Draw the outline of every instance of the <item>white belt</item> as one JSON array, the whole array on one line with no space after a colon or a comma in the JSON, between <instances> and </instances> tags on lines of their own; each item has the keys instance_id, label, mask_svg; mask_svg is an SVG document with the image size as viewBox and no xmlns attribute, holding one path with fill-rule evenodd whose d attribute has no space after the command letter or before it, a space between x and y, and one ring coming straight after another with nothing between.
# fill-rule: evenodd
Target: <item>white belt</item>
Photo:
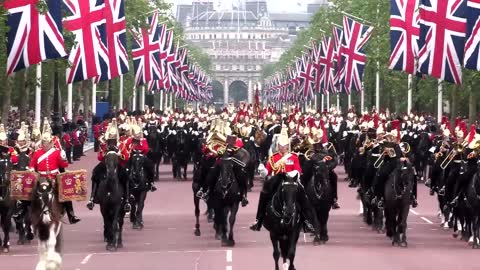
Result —
<instances>
[{"instance_id":1,"label":"white belt","mask_svg":"<svg viewBox=\"0 0 480 270\"><path fill-rule=\"evenodd\" d=\"M454 163L461 163L464 161L462 160L453 160Z\"/></svg>"},{"instance_id":2,"label":"white belt","mask_svg":"<svg viewBox=\"0 0 480 270\"><path fill-rule=\"evenodd\" d=\"M59 170L57 169L53 169L55 170L47 171L38 171L38 173L42 175L43 173L43 175L47 175L59 173Z\"/></svg>"},{"instance_id":3,"label":"white belt","mask_svg":"<svg viewBox=\"0 0 480 270\"><path fill-rule=\"evenodd\" d=\"M370 154L375 157L378 157L382 154Z\"/></svg>"}]
</instances>

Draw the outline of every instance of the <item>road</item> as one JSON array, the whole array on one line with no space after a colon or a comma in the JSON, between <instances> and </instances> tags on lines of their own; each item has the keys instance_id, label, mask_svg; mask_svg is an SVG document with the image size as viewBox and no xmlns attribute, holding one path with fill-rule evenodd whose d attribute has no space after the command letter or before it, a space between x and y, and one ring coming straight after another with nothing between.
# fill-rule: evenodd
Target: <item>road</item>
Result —
<instances>
[{"instance_id":1,"label":"road","mask_svg":"<svg viewBox=\"0 0 480 270\"><path fill-rule=\"evenodd\" d=\"M63 270L104 270L108 268L118 270L144 270L157 269L180 270L241 270L274 269L271 244L267 233L264 229L260 232L252 232L247 228L254 220L259 193L258 184L249 195L250 205L239 210L235 232L236 247L227 249L221 247L220 242L214 239L214 231L203 215L201 222L202 235L198 237L193 236L194 216L192 199L191 182L178 182L171 179L170 165L161 165L161 180L157 183L158 191L154 193L149 193L144 214L145 227L143 231L133 231L127 221L124 231L124 248L114 253L106 252L101 231L103 227L98 205L92 212L85 208L85 203L75 203L76 214L83 220L78 225L64 225L64 241ZM392 247L390 241L385 236L375 233L363 223L358 214L359 204L355 197L355 189L348 188L346 182L339 180L339 193L341 209L332 211L329 226L330 241L325 246L313 246L311 237L302 234L299 241L295 263L298 270L321 269L393 270L456 269L479 269L478 257L480 251L471 249L466 243L452 237L452 232L441 229L437 215L436 199L428 195L428 189L419 185L419 207L412 211L408 219L408 248ZM17 246L14 234L10 255L0 255L0 264L3 269L34 269L37 261L36 248L36 240L27 246ZM89 151L82 160L72 165L72 169L86 169L90 171L97 164L95 152ZM343 168L338 168L339 179L344 179Z\"/></svg>"}]
</instances>

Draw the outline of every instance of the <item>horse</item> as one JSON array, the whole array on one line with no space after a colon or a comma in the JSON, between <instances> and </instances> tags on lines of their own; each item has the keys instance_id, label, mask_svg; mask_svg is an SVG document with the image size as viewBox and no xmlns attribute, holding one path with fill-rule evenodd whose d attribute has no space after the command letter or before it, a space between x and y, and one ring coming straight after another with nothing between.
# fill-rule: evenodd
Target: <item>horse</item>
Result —
<instances>
[{"instance_id":1,"label":"horse","mask_svg":"<svg viewBox=\"0 0 480 270\"><path fill-rule=\"evenodd\" d=\"M467 204L469 205L470 211L471 223L472 235L469 240L469 243L471 243L474 250L480 248L480 188L480 166L470 181L466 194Z\"/></svg>"},{"instance_id":2,"label":"horse","mask_svg":"<svg viewBox=\"0 0 480 270\"><path fill-rule=\"evenodd\" d=\"M4 253L8 253L10 249L10 231L12 226L11 221L13 213L13 207L15 202L11 200L10 195L10 174L12 166L9 155L6 157L0 160L0 215L1 225L4 235L3 243L0 236L0 243L2 247Z\"/></svg>"},{"instance_id":3,"label":"horse","mask_svg":"<svg viewBox=\"0 0 480 270\"><path fill-rule=\"evenodd\" d=\"M127 167L129 170L129 179L130 201L132 207L130 215L130 220L133 224L133 229L137 229L141 230L144 226L143 221L143 211L148 189L147 184L145 172L144 168L145 156L138 151L132 151L132 154L129 160Z\"/></svg>"},{"instance_id":4,"label":"horse","mask_svg":"<svg viewBox=\"0 0 480 270\"><path fill-rule=\"evenodd\" d=\"M154 177L158 180L159 178L159 168L161 161L163 153L163 141L161 135L158 131L157 126L153 125L148 125L147 129L148 133L147 140L150 150L148 154L148 158L154 163L155 173Z\"/></svg>"},{"instance_id":5,"label":"horse","mask_svg":"<svg viewBox=\"0 0 480 270\"><path fill-rule=\"evenodd\" d=\"M38 248L40 259L36 267L37 270L60 270L62 261L61 255L62 251L63 232L61 220L63 209L58 199L58 195L53 182L47 178L40 178L36 183L32 195L31 212L32 226L35 234L38 238Z\"/></svg>"},{"instance_id":6,"label":"horse","mask_svg":"<svg viewBox=\"0 0 480 270\"><path fill-rule=\"evenodd\" d=\"M22 202L16 203L14 211L15 212L21 211L22 213L14 218L15 223L19 238L16 244L21 245L28 244L33 238L33 233L31 230L31 222L30 211L27 210L30 208L30 201L20 201ZM29 154L25 151L18 151L18 161L14 168L15 170L20 171L25 171L30 162L30 158ZM23 211L17 208L23 207Z\"/></svg>"},{"instance_id":7,"label":"horse","mask_svg":"<svg viewBox=\"0 0 480 270\"><path fill-rule=\"evenodd\" d=\"M106 173L104 177L100 182L98 186L98 199L104 223L104 239L107 243L106 247L107 251L115 251L119 248L123 247L122 235L123 223L123 219L125 215L124 204L126 200L123 198L124 194L124 188L120 180L119 162L117 153L113 151L109 151L105 156Z\"/></svg>"},{"instance_id":8,"label":"horse","mask_svg":"<svg viewBox=\"0 0 480 270\"><path fill-rule=\"evenodd\" d=\"M179 180L183 178L185 181L187 177L187 169L189 158L189 152L190 147L188 143L188 136L185 130L182 129L177 132L176 139L176 144L172 159L172 165L173 177ZM181 173L183 168L183 174Z\"/></svg>"},{"instance_id":9,"label":"horse","mask_svg":"<svg viewBox=\"0 0 480 270\"><path fill-rule=\"evenodd\" d=\"M421 178L418 180L424 180L426 173L426 171L428 159L429 148L431 147L431 142L429 134L427 132L423 131L418 135L416 144L411 146L415 148L415 157L414 162L415 168L419 178Z\"/></svg>"},{"instance_id":10,"label":"horse","mask_svg":"<svg viewBox=\"0 0 480 270\"><path fill-rule=\"evenodd\" d=\"M296 178L289 177L285 174L280 174L281 183L269 203L266 212L264 220L264 226L270 233L270 239L274 250L273 255L276 270L279 270L279 266L278 261L281 254L283 261L283 269L295 270L294 263L296 248L301 228L301 216L299 210L299 205L297 199L297 195L299 192L299 184Z\"/></svg>"},{"instance_id":11,"label":"horse","mask_svg":"<svg viewBox=\"0 0 480 270\"><path fill-rule=\"evenodd\" d=\"M221 160L219 178L215 185L213 197L215 208L215 219L217 238L221 236L222 246L234 247L235 243L233 231L240 202L242 200L241 191L241 185L239 181L243 181L239 166L238 164L242 162L226 153L225 153Z\"/></svg>"},{"instance_id":12,"label":"horse","mask_svg":"<svg viewBox=\"0 0 480 270\"><path fill-rule=\"evenodd\" d=\"M319 160L314 160L310 160L311 164L309 169L311 172L307 174L311 175L309 180L306 184L305 191L316 213L319 222L320 230L320 243L325 244L329 240L327 224L330 210L333 204L333 199L332 188L329 179L329 171L326 163ZM309 177L306 173L305 177Z\"/></svg>"},{"instance_id":13,"label":"horse","mask_svg":"<svg viewBox=\"0 0 480 270\"><path fill-rule=\"evenodd\" d=\"M163 136L165 136L166 144L165 152L166 150L166 152L164 160L164 164L167 164L171 162L176 149L177 143L177 135L176 137L177 131L174 130L170 131L165 130Z\"/></svg>"},{"instance_id":14,"label":"horse","mask_svg":"<svg viewBox=\"0 0 480 270\"><path fill-rule=\"evenodd\" d=\"M215 159L207 159L203 158L205 159L201 159L197 170L194 171L193 176L192 186L194 206L195 221L195 229L194 233L196 237L201 235L199 218L200 214L200 203L201 197L197 196L197 194L201 187L205 185L205 180L211 167L214 165ZM209 206L208 213L208 220L210 224L213 220L213 210Z\"/></svg>"},{"instance_id":15,"label":"horse","mask_svg":"<svg viewBox=\"0 0 480 270\"><path fill-rule=\"evenodd\" d=\"M412 165L407 162L399 162L397 166L389 176L385 184L385 211L387 235L392 239L392 246L397 245L401 247L407 247L407 238L406 234L407 228L407 220L410 207L410 203L414 180L414 171Z\"/></svg>"}]
</instances>

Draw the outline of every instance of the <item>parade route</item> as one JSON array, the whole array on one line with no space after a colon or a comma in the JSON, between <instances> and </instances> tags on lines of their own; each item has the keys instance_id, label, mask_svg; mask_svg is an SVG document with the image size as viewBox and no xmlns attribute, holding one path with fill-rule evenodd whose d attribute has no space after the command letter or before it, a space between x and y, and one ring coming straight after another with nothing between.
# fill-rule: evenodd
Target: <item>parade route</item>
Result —
<instances>
[{"instance_id":1,"label":"parade route","mask_svg":"<svg viewBox=\"0 0 480 270\"><path fill-rule=\"evenodd\" d=\"M70 270L132 270L166 269L171 270L227 270L274 269L271 244L266 229L259 232L252 232L247 228L254 220L259 193L259 183L249 195L250 204L239 211L235 228L236 247L230 248L222 248L219 241L215 240L212 224L208 224L205 215L201 217L201 237L193 236L194 218L191 185L191 181L181 182L171 180L170 165L161 165L161 179L157 184L158 192L148 194L144 215L145 227L143 231L134 231L126 218L124 229L124 248L114 252L106 252L102 235L102 219L97 205L93 211L86 210L85 203L75 203L75 210L82 221L76 225L64 224L64 239L63 270ZM392 247L390 241L385 236L373 232L362 220L358 214L359 206L354 189L348 188L344 181L343 168L339 167L339 198L341 209L332 211L329 223L329 231L330 241L324 246L313 246L311 237L302 233L300 237L295 262L296 268L302 270L325 269L388 270L459 269L478 269L478 250L473 250L465 242L452 238L452 231L447 231L440 227L437 215L436 198L428 195L428 189L419 184L419 207L411 211L408 220L408 248ZM13 235L11 241L11 253L0 255L1 265L11 269L34 269L37 259L35 239L30 246L16 246L17 235ZM74 163L70 169L86 169L90 172L96 164L96 153L88 151L81 161ZM202 214L205 209L202 204Z\"/></svg>"}]
</instances>

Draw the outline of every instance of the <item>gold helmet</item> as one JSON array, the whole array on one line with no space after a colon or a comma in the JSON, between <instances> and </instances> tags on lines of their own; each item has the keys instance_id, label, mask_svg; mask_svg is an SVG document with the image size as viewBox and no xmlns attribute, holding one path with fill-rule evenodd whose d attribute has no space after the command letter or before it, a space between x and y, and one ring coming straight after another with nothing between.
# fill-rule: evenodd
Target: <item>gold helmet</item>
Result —
<instances>
[{"instance_id":1,"label":"gold helmet","mask_svg":"<svg viewBox=\"0 0 480 270\"><path fill-rule=\"evenodd\" d=\"M0 124L0 141L3 142L7 140L7 135L3 124Z\"/></svg>"},{"instance_id":2,"label":"gold helmet","mask_svg":"<svg viewBox=\"0 0 480 270\"><path fill-rule=\"evenodd\" d=\"M42 143L49 143L53 140L51 127L47 117L45 117L44 120L43 124L42 133L41 137Z\"/></svg>"},{"instance_id":3,"label":"gold helmet","mask_svg":"<svg viewBox=\"0 0 480 270\"><path fill-rule=\"evenodd\" d=\"M26 127L25 122L23 122L22 120L20 129L18 133L17 141L25 141L27 137L27 132L25 131L27 131Z\"/></svg>"},{"instance_id":4,"label":"gold helmet","mask_svg":"<svg viewBox=\"0 0 480 270\"><path fill-rule=\"evenodd\" d=\"M111 123L107 128L105 135L105 139L108 140L117 140L119 139L119 135L116 118L113 118Z\"/></svg>"},{"instance_id":5,"label":"gold helmet","mask_svg":"<svg viewBox=\"0 0 480 270\"><path fill-rule=\"evenodd\" d=\"M133 126L132 124L132 134L134 139L139 140L142 138L143 132L142 134L142 129L138 124L134 124Z\"/></svg>"},{"instance_id":6,"label":"gold helmet","mask_svg":"<svg viewBox=\"0 0 480 270\"><path fill-rule=\"evenodd\" d=\"M290 140L288 136L288 129L286 128L282 128L281 132L277 140L277 144L280 146L290 146Z\"/></svg>"},{"instance_id":7,"label":"gold helmet","mask_svg":"<svg viewBox=\"0 0 480 270\"><path fill-rule=\"evenodd\" d=\"M32 139L33 141L37 141L40 140L41 134L40 128L39 127L39 123L36 121L35 120L32 128Z\"/></svg>"}]
</instances>

